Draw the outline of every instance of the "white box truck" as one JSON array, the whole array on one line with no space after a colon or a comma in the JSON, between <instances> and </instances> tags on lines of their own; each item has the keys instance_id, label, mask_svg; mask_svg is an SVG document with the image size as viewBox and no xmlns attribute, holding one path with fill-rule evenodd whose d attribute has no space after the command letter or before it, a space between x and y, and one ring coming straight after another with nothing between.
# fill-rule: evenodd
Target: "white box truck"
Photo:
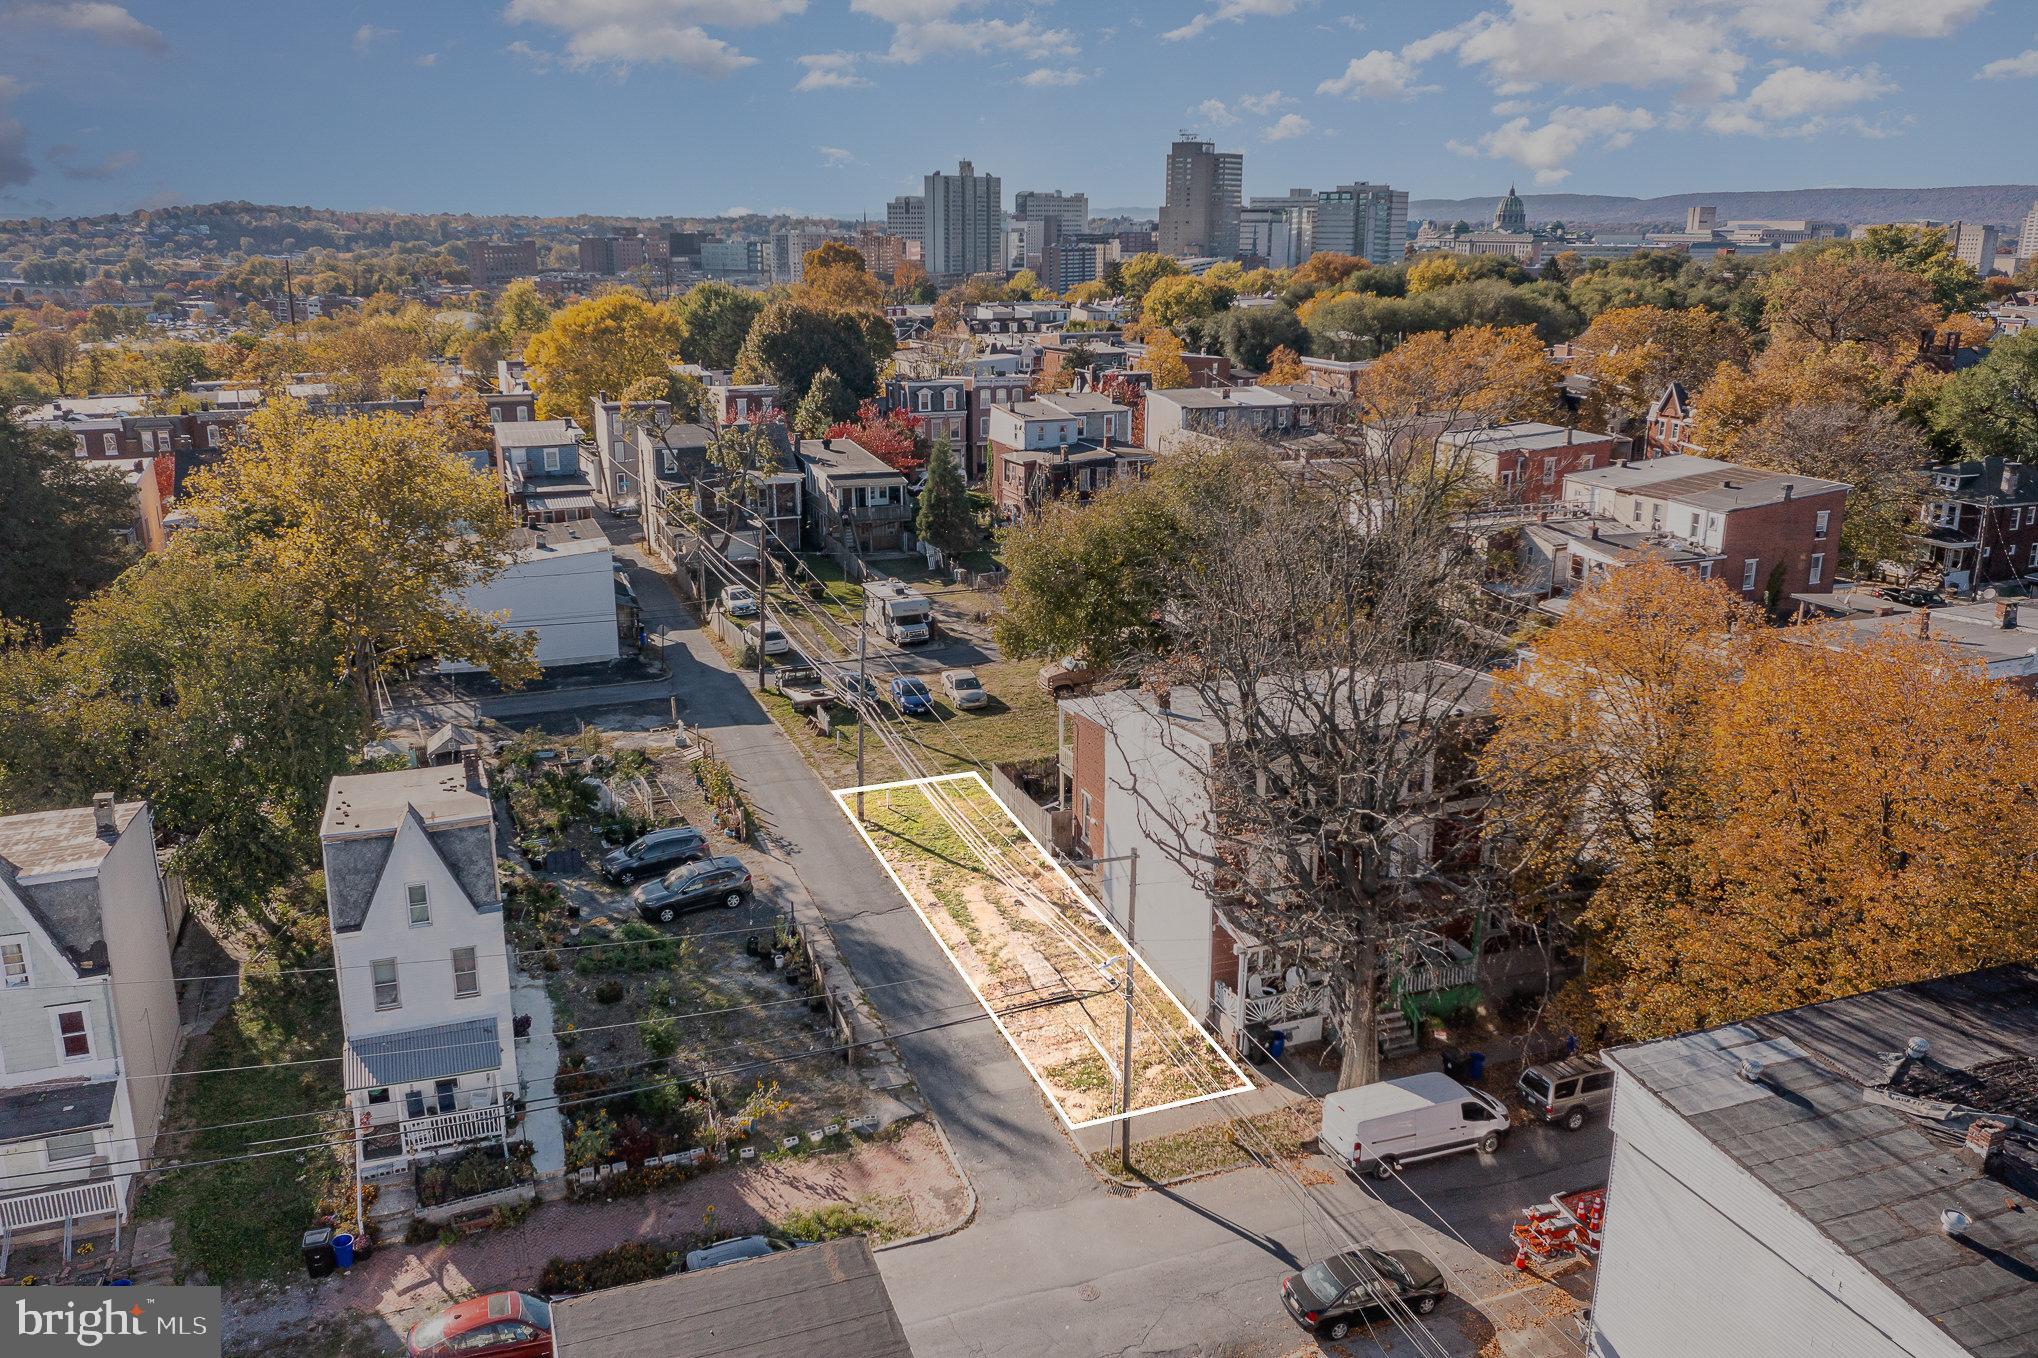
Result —
<instances>
[{"instance_id":1,"label":"white box truck","mask_svg":"<svg viewBox=\"0 0 2038 1358\"><path fill-rule=\"evenodd\" d=\"M933 636L932 605L927 596L894 579L873 577L865 585L866 624L884 638L897 645L912 645L928 641Z\"/></svg>"},{"instance_id":2,"label":"white box truck","mask_svg":"<svg viewBox=\"0 0 2038 1358\"><path fill-rule=\"evenodd\" d=\"M1425 1072L1336 1092L1324 1098L1319 1144L1325 1153L1355 1173L1371 1173L1388 1180L1398 1167L1429 1158L1474 1149L1490 1154L1497 1150L1510 1126L1507 1106L1490 1094L1467 1088L1443 1073Z\"/></svg>"}]
</instances>

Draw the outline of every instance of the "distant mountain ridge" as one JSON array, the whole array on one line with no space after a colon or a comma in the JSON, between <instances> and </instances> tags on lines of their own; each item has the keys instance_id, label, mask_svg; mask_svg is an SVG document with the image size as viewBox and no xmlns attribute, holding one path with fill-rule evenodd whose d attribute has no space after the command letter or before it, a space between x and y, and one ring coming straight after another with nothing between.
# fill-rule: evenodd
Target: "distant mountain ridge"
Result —
<instances>
[{"instance_id":1,"label":"distant mountain ridge","mask_svg":"<svg viewBox=\"0 0 2038 1358\"><path fill-rule=\"evenodd\" d=\"M1690 205L1715 205L1722 221L1738 219L1821 219L1855 224L1922 219L2016 226L2038 199L2038 184L1921 188L1833 188L1685 193L1648 198L1577 194L1534 194L1522 196L1530 221L1588 225L1659 224L1681 228ZM1490 221L1501 194L1478 198L1411 200L1410 219L1466 220L1480 226Z\"/></svg>"}]
</instances>

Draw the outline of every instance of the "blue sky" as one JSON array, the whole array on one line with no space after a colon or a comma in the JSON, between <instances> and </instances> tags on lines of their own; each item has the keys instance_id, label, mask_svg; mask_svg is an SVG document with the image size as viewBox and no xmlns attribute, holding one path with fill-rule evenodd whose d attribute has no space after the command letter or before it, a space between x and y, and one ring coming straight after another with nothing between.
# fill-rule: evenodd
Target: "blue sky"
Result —
<instances>
[{"instance_id":1,"label":"blue sky","mask_svg":"<svg viewBox=\"0 0 2038 1358\"><path fill-rule=\"evenodd\" d=\"M1516 179L1524 190L1633 194L1842 185L1917 186L2038 181L2038 5L2026 0L859 0L0 0L0 215L69 214L228 198L345 208L528 213L709 214L734 209L845 214L871 210L964 156L1017 188L1086 190L1094 207L1156 204L1166 141L1184 127L1245 152L1248 194L1371 178L1428 197L1492 195Z\"/></svg>"}]
</instances>

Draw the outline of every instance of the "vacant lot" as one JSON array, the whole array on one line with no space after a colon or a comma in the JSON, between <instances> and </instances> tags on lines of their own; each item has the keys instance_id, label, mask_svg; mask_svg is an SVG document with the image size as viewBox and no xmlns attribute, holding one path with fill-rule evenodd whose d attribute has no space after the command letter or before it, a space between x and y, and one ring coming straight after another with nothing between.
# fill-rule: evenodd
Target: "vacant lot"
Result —
<instances>
[{"instance_id":1,"label":"vacant lot","mask_svg":"<svg viewBox=\"0 0 2038 1358\"><path fill-rule=\"evenodd\" d=\"M866 796L866 834L957 966L1002 1025L1010 1041L1067 1121L1075 1125L1113 1116L1125 1105L1123 943L1023 834L981 782L972 776L873 792ZM1248 1087L1150 972L1137 971L1132 1001L1133 1038L1130 1108L1137 1113L1195 1098Z\"/></svg>"}]
</instances>

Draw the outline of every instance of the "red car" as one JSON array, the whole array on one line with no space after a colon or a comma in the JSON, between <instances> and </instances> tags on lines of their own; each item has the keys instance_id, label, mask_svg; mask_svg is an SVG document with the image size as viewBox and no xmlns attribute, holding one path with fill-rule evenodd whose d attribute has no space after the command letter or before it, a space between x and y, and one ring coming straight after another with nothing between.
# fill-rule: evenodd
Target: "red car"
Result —
<instances>
[{"instance_id":1,"label":"red car","mask_svg":"<svg viewBox=\"0 0 2038 1358\"><path fill-rule=\"evenodd\" d=\"M550 1305L540 1297L514 1292L497 1292L462 1302L413 1327L407 1338L408 1358L546 1358L552 1354Z\"/></svg>"}]
</instances>

